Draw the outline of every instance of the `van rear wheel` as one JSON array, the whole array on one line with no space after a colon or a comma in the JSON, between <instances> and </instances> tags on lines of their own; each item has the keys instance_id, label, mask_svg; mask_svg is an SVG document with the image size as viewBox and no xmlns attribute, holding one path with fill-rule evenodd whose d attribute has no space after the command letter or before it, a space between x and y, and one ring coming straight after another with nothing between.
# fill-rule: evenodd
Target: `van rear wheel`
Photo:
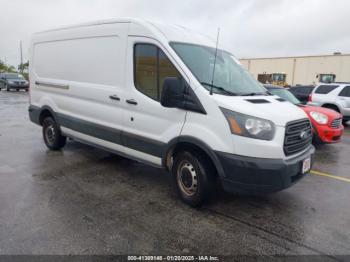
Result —
<instances>
[{"instance_id":1,"label":"van rear wheel","mask_svg":"<svg viewBox=\"0 0 350 262\"><path fill-rule=\"evenodd\" d=\"M43 134L43 138L46 145L50 150L58 150L62 148L66 143L66 137L61 135L61 131L59 126L56 122L52 117L46 117L43 121L42 127L44 128L42 130Z\"/></svg>"},{"instance_id":2,"label":"van rear wheel","mask_svg":"<svg viewBox=\"0 0 350 262\"><path fill-rule=\"evenodd\" d=\"M187 151L185 151L177 154L175 157L172 168L172 174L177 192L183 202L193 207L197 207L204 203L212 194L215 183L214 175L215 173L215 169L209 160L201 154L193 154Z\"/></svg>"}]
</instances>

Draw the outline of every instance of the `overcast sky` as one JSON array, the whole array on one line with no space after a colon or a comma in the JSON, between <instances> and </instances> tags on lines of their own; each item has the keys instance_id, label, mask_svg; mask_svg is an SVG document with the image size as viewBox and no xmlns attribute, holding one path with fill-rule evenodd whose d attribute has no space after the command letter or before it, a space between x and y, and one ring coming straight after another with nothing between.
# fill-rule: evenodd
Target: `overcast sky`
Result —
<instances>
[{"instance_id":1,"label":"overcast sky","mask_svg":"<svg viewBox=\"0 0 350 262\"><path fill-rule=\"evenodd\" d=\"M27 59L27 52L30 36L34 32L61 26L94 20L123 17L136 17L185 26L215 37L217 27L221 27L220 47L227 49L240 58L245 57L256 57L300 55L331 54L335 51L350 53L350 0L344 0L184 0L62 0L0 0L0 59L12 65L18 65L20 60L19 55L19 40L23 41L24 58Z\"/></svg>"}]
</instances>

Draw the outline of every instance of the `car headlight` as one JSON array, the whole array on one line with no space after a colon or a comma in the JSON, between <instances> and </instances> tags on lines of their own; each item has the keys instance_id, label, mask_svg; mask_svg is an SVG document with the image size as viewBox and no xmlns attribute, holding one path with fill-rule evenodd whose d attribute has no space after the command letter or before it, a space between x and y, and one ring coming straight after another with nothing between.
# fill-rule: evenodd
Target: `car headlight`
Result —
<instances>
[{"instance_id":1,"label":"car headlight","mask_svg":"<svg viewBox=\"0 0 350 262\"><path fill-rule=\"evenodd\" d=\"M237 135L258 139L265 140L272 140L274 136L275 132L275 125L271 121L235 112L222 108L220 108L227 120L231 130L231 133Z\"/></svg>"},{"instance_id":2,"label":"car headlight","mask_svg":"<svg viewBox=\"0 0 350 262\"><path fill-rule=\"evenodd\" d=\"M14 81L8 81L9 84L14 84Z\"/></svg>"},{"instance_id":3,"label":"car headlight","mask_svg":"<svg viewBox=\"0 0 350 262\"><path fill-rule=\"evenodd\" d=\"M327 115L324 114L319 112L312 111L311 110L310 115L317 123L322 124L326 124L328 123L328 119Z\"/></svg>"}]
</instances>

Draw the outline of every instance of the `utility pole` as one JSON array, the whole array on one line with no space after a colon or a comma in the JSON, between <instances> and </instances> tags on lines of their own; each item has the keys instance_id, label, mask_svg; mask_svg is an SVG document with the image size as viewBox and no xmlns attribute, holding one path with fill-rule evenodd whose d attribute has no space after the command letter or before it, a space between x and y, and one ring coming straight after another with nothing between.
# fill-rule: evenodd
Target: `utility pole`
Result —
<instances>
[{"instance_id":1,"label":"utility pole","mask_svg":"<svg viewBox=\"0 0 350 262\"><path fill-rule=\"evenodd\" d=\"M21 58L20 65L20 71L23 75L23 61L22 46L22 40L20 40L20 60Z\"/></svg>"}]
</instances>

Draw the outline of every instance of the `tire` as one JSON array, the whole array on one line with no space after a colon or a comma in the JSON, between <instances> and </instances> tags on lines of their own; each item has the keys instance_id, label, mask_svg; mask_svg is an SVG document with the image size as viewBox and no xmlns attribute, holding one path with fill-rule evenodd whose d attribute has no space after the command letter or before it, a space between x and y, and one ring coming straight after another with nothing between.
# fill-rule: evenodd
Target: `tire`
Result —
<instances>
[{"instance_id":1,"label":"tire","mask_svg":"<svg viewBox=\"0 0 350 262\"><path fill-rule=\"evenodd\" d=\"M324 144L324 143L320 138L317 133L313 135L312 143L315 145L320 145Z\"/></svg>"},{"instance_id":2,"label":"tire","mask_svg":"<svg viewBox=\"0 0 350 262\"><path fill-rule=\"evenodd\" d=\"M206 157L199 153L194 154L188 151L182 151L175 155L175 156L171 171L175 188L176 188L177 193L183 202L193 207L197 207L203 204L207 200L209 199L213 192L215 184L215 177L216 171L210 160Z\"/></svg>"},{"instance_id":3,"label":"tire","mask_svg":"<svg viewBox=\"0 0 350 262\"><path fill-rule=\"evenodd\" d=\"M320 145L324 143L319 136L319 135L316 128L313 125L312 129L313 127L313 132L312 143L315 145Z\"/></svg>"},{"instance_id":4,"label":"tire","mask_svg":"<svg viewBox=\"0 0 350 262\"><path fill-rule=\"evenodd\" d=\"M10 90L10 89L6 83L5 86L4 86L6 91L9 92Z\"/></svg>"},{"instance_id":5,"label":"tire","mask_svg":"<svg viewBox=\"0 0 350 262\"><path fill-rule=\"evenodd\" d=\"M61 131L59 126L52 117L46 117L43 122L42 127L43 138L46 145L50 150L59 150L66 145L66 137L61 135Z\"/></svg>"}]
</instances>

